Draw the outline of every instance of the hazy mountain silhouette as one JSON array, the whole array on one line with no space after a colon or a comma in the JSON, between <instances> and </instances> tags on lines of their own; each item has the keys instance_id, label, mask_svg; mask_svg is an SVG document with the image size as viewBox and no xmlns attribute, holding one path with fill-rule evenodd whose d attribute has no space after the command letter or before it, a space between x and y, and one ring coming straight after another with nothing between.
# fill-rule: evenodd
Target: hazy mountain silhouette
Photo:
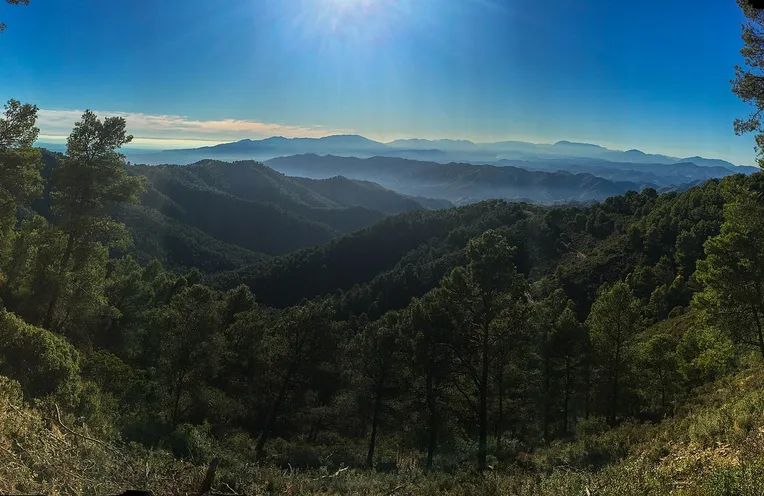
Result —
<instances>
[{"instance_id":1,"label":"hazy mountain silhouette","mask_svg":"<svg viewBox=\"0 0 764 496\"><path fill-rule=\"evenodd\" d=\"M555 172L533 171L511 166L477 165L462 163L449 163L445 164L379 156L365 159L352 157L324 156L312 154L276 158L266 162L269 166L285 174L315 178L325 178L339 175L354 179L371 180L393 190L407 194L446 199L457 204L470 203L491 198L499 198L550 203L564 201L581 201L598 200L630 190L640 191L645 187L657 187L655 184L608 180L591 174L574 174L567 172Z\"/></svg>"},{"instance_id":2,"label":"hazy mountain silhouette","mask_svg":"<svg viewBox=\"0 0 764 496\"><path fill-rule=\"evenodd\" d=\"M356 135L336 135L320 138L295 138L275 137L259 140L246 139L235 142L200 148L164 151L155 153L142 153L126 152L133 162L152 165L167 164L185 165L204 159L233 160L268 160L273 158L293 155L312 154L367 158L375 156L397 157L444 163L452 162L495 163L504 160L516 160L535 162L556 159L596 159L610 162L631 164L629 169L639 171L641 164L676 164L690 162L701 167L724 168L734 172L753 172L750 168L742 169L727 161L700 157L680 158L657 154L651 154L635 149L623 151L609 149L597 144L574 142L562 140L552 144L540 144L518 141L506 141L490 143L477 143L466 140L443 139L439 140L405 139L384 143ZM653 170L658 177L661 185L674 184L661 180L662 174ZM700 179L708 174L701 174L691 180ZM597 166L592 162L588 162L586 166Z\"/></svg>"}]
</instances>

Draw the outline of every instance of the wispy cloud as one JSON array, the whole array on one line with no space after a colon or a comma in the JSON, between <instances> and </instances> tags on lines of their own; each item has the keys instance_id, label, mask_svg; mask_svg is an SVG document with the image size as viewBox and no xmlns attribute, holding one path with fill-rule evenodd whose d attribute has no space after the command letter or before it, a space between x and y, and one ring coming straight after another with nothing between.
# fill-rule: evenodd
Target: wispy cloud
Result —
<instances>
[{"instance_id":1,"label":"wispy cloud","mask_svg":"<svg viewBox=\"0 0 764 496\"><path fill-rule=\"evenodd\" d=\"M136 137L135 144L141 143L157 146L180 146L187 141L222 142L250 138L255 139L273 136L296 137L317 137L350 132L342 129L330 129L319 126L296 126L237 119L211 120L195 120L182 116L93 110L100 117L108 117L117 116L126 118L128 132ZM83 110L54 110L40 109L37 124L41 131L41 138L55 140L63 138L69 134L75 122L79 120Z\"/></svg>"}]
</instances>

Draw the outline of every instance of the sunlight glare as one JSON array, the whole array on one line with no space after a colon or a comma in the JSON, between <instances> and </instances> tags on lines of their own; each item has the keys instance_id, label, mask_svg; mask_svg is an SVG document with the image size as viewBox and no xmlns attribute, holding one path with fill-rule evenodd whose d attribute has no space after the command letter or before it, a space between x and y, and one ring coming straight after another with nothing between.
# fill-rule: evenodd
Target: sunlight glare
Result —
<instances>
[{"instance_id":1,"label":"sunlight glare","mask_svg":"<svg viewBox=\"0 0 764 496\"><path fill-rule=\"evenodd\" d=\"M370 15L376 11L382 11L385 0L317 0L320 12L319 15L330 21L333 31L345 24L364 24L370 21Z\"/></svg>"}]
</instances>

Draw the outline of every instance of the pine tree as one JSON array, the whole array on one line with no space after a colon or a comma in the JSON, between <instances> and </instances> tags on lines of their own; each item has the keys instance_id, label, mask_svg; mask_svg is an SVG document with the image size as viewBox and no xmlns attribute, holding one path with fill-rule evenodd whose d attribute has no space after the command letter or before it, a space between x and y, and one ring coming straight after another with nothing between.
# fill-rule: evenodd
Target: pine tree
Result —
<instances>
[{"instance_id":1,"label":"pine tree","mask_svg":"<svg viewBox=\"0 0 764 496\"><path fill-rule=\"evenodd\" d=\"M597 299L592 306L586 325L590 332L591 340L600 365L604 384L609 391L607 393L608 403L606 407L607 419L612 426L616 423L623 387L623 381L633 357L634 339L639 329L639 319L638 302L625 282L618 282L611 286L604 285L600 288Z\"/></svg>"},{"instance_id":2,"label":"pine tree","mask_svg":"<svg viewBox=\"0 0 764 496\"><path fill-rule=\"evenodd\" d=\"M764 129L761 121L764 110L764 10L760 6L755 8L750 0L736 0L748 21L743 27L742 38L744 45L740 52L744 59L744 65L735 65L735 77L731 82L733 86L733 91L741 100L754 108L753 112L745 119L736 119L734 123L734 131L739 135L754 132L755 136L757 159L759 166L764 168Z\"/></svg>"},{"instance_id":3,"label":"pine tree","mask_svg":"<svg viewBox=\"0 0 764 496\"><path fill-rule=\"evenodd\" d=\"M491 371L495 363L498 345L516 328L516 322L500 317L514 312L514 307L524 305L526 300L527 285L523 276L518 273L513 263L514 250L497 231L487 231L481 236L470 241L467 248L468 266L455 269L442 283L447 308L452 316L455 335L452 344L455 364L465 383L460 388L461 395L476 415L478 426L478 465L480 470L486 470L489 396L491 388Z\"/></svg>"},{"instance_id":4,"label":"pine tree","mask_svg":"<svg viewBox=\"0 0 764 496\"><path fill-rule=\"evenodd\" d=\"M38 110L36 106L19 102L11 98L5 106L5 110L0 122L0 269L6 263L16 221L17 206L22 203L39 195L42 189L42 179L39 172L42 165L39 150L32 148L40 130L35 126Z\"/></svg>"},{"instance_id":5,"label":"pine tree","mask_svg":"<svg viewBox=\"0 0 764 496\"><path fill-rule=\"evenodd\" d=\"M50 296L42 325L46 328L51 328L60 298L65 287L68 273L80 270L87 260L89 251L97 244L109 247L125 246L130 240L125 227L108 217L108 208L115 204L137 201L143 182L140 178L128 176L123 157L116 150L131 141L133 137L126 134L126 121L120 117L110 117L101 121L92 111L86 111L69 136L67 144L67 156L53 175L52 210L66 239L66 245L57 269L57 279Z\"/></svg>"},{"instance_id":6,"label":"pine tree","mask_svg":"<svg viewBox=\"0 0 764 496\"><path fill-rule=\"evenodd\" d=\"M735 342L757 348L764 358L764 206L761 199L763 193L745 188L736 188L728 193L729 197L724 209L724 221L720 234L708 240L705 244L706 259L698 262L697 278L704 286L704 290L694 296L694 305L702 310L711 323L724 330Z\"/></svg>"}]
</instances>

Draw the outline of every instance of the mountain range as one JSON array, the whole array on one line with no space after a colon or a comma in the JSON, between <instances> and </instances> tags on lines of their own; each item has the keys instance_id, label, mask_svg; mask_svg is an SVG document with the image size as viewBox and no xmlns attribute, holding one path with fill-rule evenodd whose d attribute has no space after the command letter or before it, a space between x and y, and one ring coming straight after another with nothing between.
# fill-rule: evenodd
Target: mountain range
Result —
<instances>
[{"instance_id":1,"label":"mountain range","mask_svg":"<svg viewBox=\"0 0 764 496\"><path fill-rule=\"evenodd\" d=\"M720 167L741 173L738 166L724 160L699 157L688 157L680 158L657 154L649 154L635 149L624 151L609 149L595 144L560 141L553 144L540 144L518 141L508 141L488 143L477 143L465 140L436 140L414 139L398 140L386 143L376 141L357 135L334 135L321 138L293 138L275 137L259 140L246 139L235 142L206 147L165 151L154 153L128 154L131 160L149 165L168 164L186 165L204 159L234 160L241 159L267 160L282 156L313 153L322 155L351 156L362 158L377 156L388 156L445 162L455 161L480 162L491 162L505 160L520 160L533 161L560 158L582 158L639 164L665 164L690 163L703 167Z\"/></svg>"},{"instance_id":2,"label":"mountain range","mask_svg":"<svg viewBox=\"0 0 764 496\"><path fill-rule=\"evenodd\" d=\"M319 179L340 175L348 178L370 180L392 190L405 194L445 199L457 205L461 205L496 198L537 203L582 202L596 201L631 190L638 191L650 187L660 190L661 186L656 183L612 180L586 173L575 173L564 171L547 172L511 166L500 166L481 164L427 162L402 158L377 156L369 158L344 157L329 155L304 154L271 159L265 164L285 174Z\"/></svg>"}]
</instances>

